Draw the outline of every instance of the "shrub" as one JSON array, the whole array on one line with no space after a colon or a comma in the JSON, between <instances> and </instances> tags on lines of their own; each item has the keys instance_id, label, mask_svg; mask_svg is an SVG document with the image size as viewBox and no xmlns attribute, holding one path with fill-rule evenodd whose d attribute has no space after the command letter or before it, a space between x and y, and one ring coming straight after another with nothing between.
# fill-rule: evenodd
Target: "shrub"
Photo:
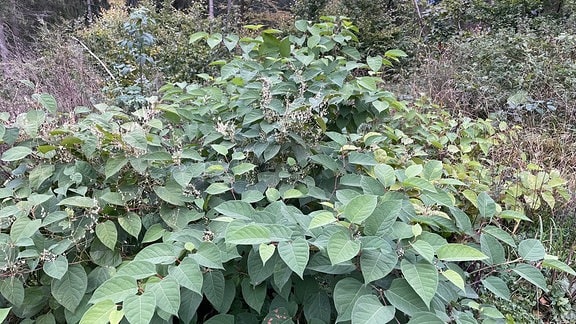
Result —
<instances>
[{"instance_id":1,"label":"shrub","mask_svg":"<svg viewBox=\"0 0 576 324\"><path fill-rule=\"evenodd\" d=\"M539 266L575 273L569 266L548 254L538 239L518 239L510 227L529 220L521 210L496 201L487 168L490 150L506 137L504 124L496 128L489 121L451 118L418 101L410 107L379 87L381 69L405 54L396 50L360 62L352 23L327 16L322 23L295 22L297 33L285 36L270 28L254 38L196 32L189 41L205 40L210 48L224 47L238 54L233 59L220 61L220 76L203 75L205 82L168 84L161 88L162 98L148 97L148 105L129 113L105 103L76 111L77 123L50 130L43 127L54 115L54 100L44 96L45 111L35 110L21 116L17 124L3 128L2 140L11 147L0 156L11 174L2 188L0 262L4 276L0 284L3 317L87 323L126 320L131 323L165 323L177 316L181 322L278 322L355 323L468 321L504 318L494 306L476 302L479 292L486 289L505 300L511 295L500 273L504 270L546 292L548 288ZM552 174L545 176L551 191L561 189L562 180Z\"/></svg>"}]
</instances>

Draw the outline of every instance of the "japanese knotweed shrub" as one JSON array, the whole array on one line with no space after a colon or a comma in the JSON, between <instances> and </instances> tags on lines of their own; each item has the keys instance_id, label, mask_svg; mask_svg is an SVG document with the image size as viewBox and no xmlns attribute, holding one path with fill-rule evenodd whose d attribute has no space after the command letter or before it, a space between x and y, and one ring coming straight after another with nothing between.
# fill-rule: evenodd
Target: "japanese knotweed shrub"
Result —
<instances>
[{"instance_id":1,"label":"japanese knotweed shrub","mask_svg":"<svg viewBox=\"0 0 576 324\"><path fill-rule=\"evenodd\" d=\"M169 323L176 319L184 323L330 323L337 322L370 323L402 322L427 323L494 321L504 317L494 305L478 303L479 293L488 290L501 299L510 299L510 291L500 274L506 272L544 291L548 290L541 266L575 274L569 266L548 254L537 239L518 240L509 230L507 221L525 221L525 214L494 201L487 186L474 185L461 172L475 179L475 170L455 170L450 166L467 156L481 165L497 134L483 133L485 122L469 122L477 141L471 142L450 127L434 128L432 113L420 122L439 134L438 146L449 148L450 157L427 143L436 143L433 137L417 131L414 109L379 88L381 68L404 54L394 50L359 63L353 24L347 21L328 17L321 23L296 22L298 33L285 36L278 30L264 30L256 39L198 33L191 36L191 43L205 38L210 47L225 46L237 56L221 62L219 76L203 75L203 84L179 83L163 86L161 97L148 98L148 105L130 113L102 103L92 109L78 108L69 121L55 123L56 102L47 94L37 96L46 110L33 110L19 116L17 122L0 127L0 135L6 147L1 156L5 180L0 192L0 268L0 316L10 321L88 323ZM466 188L476 195L472 205L460 195ZM405 156L399 143L406 147L419 153Z\"/></svg>"}]
</instances>

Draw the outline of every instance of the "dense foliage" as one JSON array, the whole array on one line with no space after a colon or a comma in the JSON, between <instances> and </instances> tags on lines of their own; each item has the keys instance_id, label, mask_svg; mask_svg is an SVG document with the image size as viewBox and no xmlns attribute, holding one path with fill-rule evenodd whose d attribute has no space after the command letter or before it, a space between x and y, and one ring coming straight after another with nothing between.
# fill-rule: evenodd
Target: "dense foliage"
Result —
<instances>
[{"instance_id":1,"label":"dense foliage","mask_svg":"<svg viewBox=\"0 0 576 324\"><path fill-rule=\"evenodd\" d=\"M262 30L255 38L199 32L190 36L189 43L205 42L209 48L230 50L234 58L212 63L219 68L219 75L200 74L200 81L170 83L160 88L160 95L147 97L145 104L130 111L102 103L91 109L79 106L69 117L57 114L57 102L48 93L34 96L39 108L20 115L15 123L4 122L0 134L5 147L1 157L5 180L0 192L0 268L0 316L14 322L129 323L166 323L177 317L181 322L230 323L330 323L334 322L375 323L394 322L427 323L495 321L507 315L478 298L480 294L492 293L498 300L511 300L510 279L529 283L534 291L548 292L544 268L576 274L568 265L548 254L540 240L519 235L516 231L520 223L533 221L525 214L546 204L551 208L567 192L557 171L546 172L530 164L515 177L505 165L494 169L490 155L502 144L514 140L514 129L500 122L452 117L425 101L399 102L392 93L381 88L381 72L406 54L395 49L360 61L354 25L345 19L325 17L321 23L295 22L296 32L287 36L275 29Z\"/></svg>"}]
</instances>

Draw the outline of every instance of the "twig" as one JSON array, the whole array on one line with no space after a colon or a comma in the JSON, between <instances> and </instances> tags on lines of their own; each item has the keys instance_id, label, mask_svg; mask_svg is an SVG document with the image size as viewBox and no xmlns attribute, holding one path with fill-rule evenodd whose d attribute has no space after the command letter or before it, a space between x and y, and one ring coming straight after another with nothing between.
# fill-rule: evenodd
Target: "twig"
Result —
<instances>
[{"instance_id":1,"label":"twig","mask_svg":"<svg viewBox=\"0 0 576 324\"><path fill-rule=\"evenodd\" d=\"M81 41L77 38L73 36L71 36L72 39L78 42L81 46L87 50L89 54L95 58L105 70L112 79L117 84L115 85L119 85L119 84L115 77L111 72L103 61L94 53Z\"/></svg>"}]
</instances>

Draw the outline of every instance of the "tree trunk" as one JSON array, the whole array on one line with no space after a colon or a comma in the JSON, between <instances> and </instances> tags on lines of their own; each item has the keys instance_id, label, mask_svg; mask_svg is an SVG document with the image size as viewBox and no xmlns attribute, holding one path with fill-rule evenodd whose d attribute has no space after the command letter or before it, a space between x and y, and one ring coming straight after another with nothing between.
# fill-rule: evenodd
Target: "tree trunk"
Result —
<instances>
[{"instance_id":1,"label":"tree trunk","mask_svg":"<svg viewBox=\"0 0 576 324\"><path fill-rule=\"evenodd\" d=\"M1 16L0 19L0 63L2 67L2 71L5 76L8 74L8 60L10 52L7 44L4 26L4 22Z\"/></svg>"},{"instance_id":2,"label":"tree trunk","mask_svg":"<svg viewBox=\"0 0 576 324\"><path fill-rule=\"evenodd\" d=\"M214 5L213 0L208 0L208 16L209 20L213 20L214 18Z\"/></svg>"}]
</instances>

